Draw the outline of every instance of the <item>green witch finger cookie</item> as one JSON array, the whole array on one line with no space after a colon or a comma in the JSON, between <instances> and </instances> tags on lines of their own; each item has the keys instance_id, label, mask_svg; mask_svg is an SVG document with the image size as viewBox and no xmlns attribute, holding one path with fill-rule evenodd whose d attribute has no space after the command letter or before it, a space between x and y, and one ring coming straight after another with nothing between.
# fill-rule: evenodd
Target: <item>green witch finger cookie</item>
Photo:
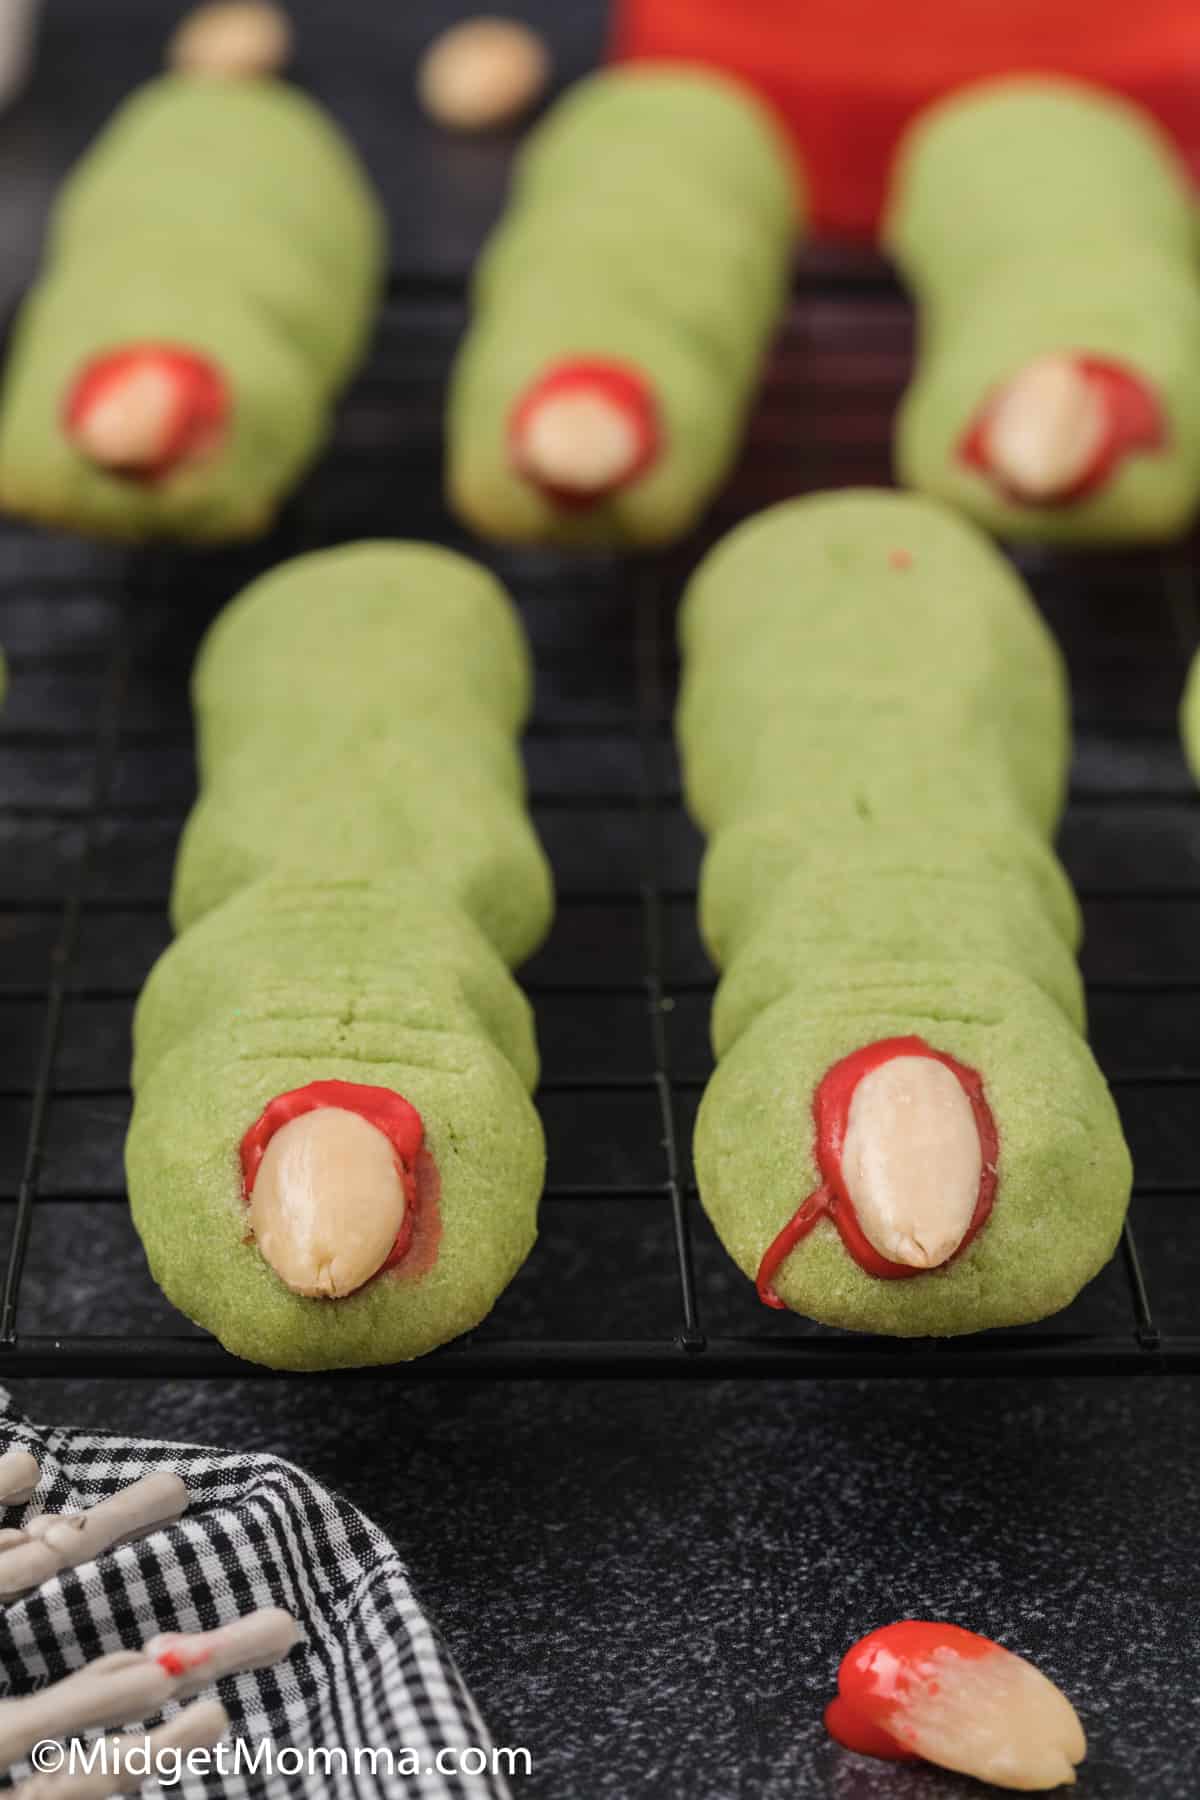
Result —
<instances>
[{"instance_id":1,"label":"green witch finger cookie","mask_svg":"<svg viewBox=\"0 0 1200 1800\"><path fill-rule=\"evenodd\" d=\"M1200 320L1194 205L1188 173L1154 121L1124 99L1065 80L1022 76L979 84L932 106L910 128L897 155L883 234L917 301L919 329L916 371L897 418L894 461L904 483L951 501L1001 536L1052 541L1155 540L1183 531L1200 501L1200 412L1193 375Z\"/></svg>"},{"instance_id":2,"label":"green witch finger cookie","mask_svg":"<svg viewBox=\"0 0 1200 1800\"><path fill-rule=\"evenodd\" d=\"M529 1096L539 1071L530 1011L509 971L545 934L553 905L548 869L526 813L516 742L531 696L527 650L516 615L493 578L464 558L428 545L372 543L303 556L255 582L214 624L193 676L202 790L180 847L172 905L178 936L151 973L134 1017L133 1115L126 1156L132 1211L154 1275L171 1301L238 1355L286 1369L328 1368L411 1359L480 1322L532 1246L545 1159L540 1126Z\"/></svg>"},{"instance_id":3,"label":"green witch finger cookie","mask_svg":"<svg viewBox=\"0 0 1200 1800\"><path fill-rule=\"evenodd\" d=\"M720 543L695 573L680 619L685 671L677 724L689 807L710 838L701 885L701 929L722 974L712 1020L718 1065L698 1112L694 1156L702 1201L725 1245L768 1303L838 1326L903 1335L950 1334L1038 1319L1066 1305L1113 1253L1129 1197L1131 1167L1112 1098L1083 1038L1078 908L1049 842L1062 801L1069 748L1068 700L1059 655L1012 568L973 528L927 500L864 490L814 496L768 510Z\"/></svg>"},{"instance_id":4,"label":"green witch finger cookie","mask_svg":"<svg viewBox=\"0 0 1200 1800\"><path fill-rule=\"evenodd\" d=\"M333 402L365 348L383 272L385 232L380 210L357 157L317 106L298 91L273 80L219 81L174 74L149 83L125 103L67 180L54 209L41 273L19 313L0 397L0 507L60 526L114 538L236 539L262 531L321 445Z\"/></svg>"},{"instance_id":5,"label":"green witch finger cookie","mask_svg":"<svg viewBox=\"0 0 1200 1800\"><path fill-rule=\"evenodd\" d=\"M702 510L731 462L770 332L784 301L794 227L794 188L788 155L761 103L731 81L697 69L659 68L607 70L576 85L534 132L519 159L513 193L474 273L472 319L454 367L449 402L447 484L453 505L466 522L487 537L513 541L636 545L663 542L684 532Z\"/></svg>"}]
</instances>

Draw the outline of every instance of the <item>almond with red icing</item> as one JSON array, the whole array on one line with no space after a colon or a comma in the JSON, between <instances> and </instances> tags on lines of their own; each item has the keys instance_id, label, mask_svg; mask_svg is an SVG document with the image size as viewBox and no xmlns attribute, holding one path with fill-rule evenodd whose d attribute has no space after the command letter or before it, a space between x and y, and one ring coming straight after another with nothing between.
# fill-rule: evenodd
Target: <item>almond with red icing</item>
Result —
<instances>
[{"instance_id":1,"label":"almond with red icing","mask_svg":"<svg viewBox=\"0 0 1200 1800\"><path fill-rule=\"evenodd\" d=\"M1161 405L1149 384L1130 370L1107 359L1056 352L1032 360L990 398L966 434L961 450L962 460L990 477L1009 498L1029 506L1054 506L1077 500L1102 487L1125 457L1135 452L1161 448L1166 438Z\"/></svg>"},{"instance_id":2,"label":"almond with red icing","mask_svg":"<svg viewBox=\"0 0 1200 1800\"><path fill-rule=\"evenodd\" d=\"M764 1251L756 1280L761 1300L775 1308L781 1305L773 1284L780 1266L823 1217L833 1221L848 1252L868 1274L883 1279L907 1278L940 1267L965 1248L986 1223L995 1195L999 1149L998 1134L980 1075L916 1036L875 1041L841 1059L825 1073L814 1094L815 1157L824 1179Z\"/></svg>"},{"instance_id":3,"label":"almond with red icing","mask_svg":"<svg viewBox=\"0 0 1200 1800\"><path fill-rule=\"evenodd\" d=\"M893 1758L918 1757L1001 1787L1021 1791L1040 1791L1075 1782L1075 1767L1086 1755L1086 1740L1077 1713L1064 1694L1029 1662L988 1639L951 1624L908 1620L874 1631L852 1647L839 1666L838 1697L825 1714L827 1727L840 1742L860 1753Z\"/></svg>"},{"instance_id":4,"label":"almond with red icing","mask_svg":"<svg viewBox=\"0 0 1200 1800\"><path fill-rule=\"evenodd\" d=\"M291 1290L311 1298L336 1299L354 1292L385 1267L400 1260L412 1239L416 1195L414 1166L424 1137L419 1114L400 1096L376 1086L325 1080L275 1097L244 1137L241 1150L245 1194L252 1236L261 1254Z\"/></svg>"},{"instance_id":5,"label":"almond with red icing","mask_svg":"<svg viewBox=\"0 0 1200 1800\"><path fill-rule=\"evenodd\" d=\"M92 463L115 474L149 482L161 480L180 467L210 454L219 444L228 420L230 403L222 374L210 360L176 345L132 345L96 358L83 369L65 401L64 427L75 448Z\"/></svg>"},{"instance_id":6,"label":"almond with red icing","mask_svg":"<svg viewBox=\"0 0 1200 1800\"><path fill-rule=\"evenodd\" d=\"M1020 498L1035 503L1048 503L1074 491L1098 458L1106 434L1107 420L1102 396L1071 357L1053 354L1031 362L1005 387L992 406L982 428L982 454L990 470Z\"/></svg>"},{"instance_id":7,"label":"almond with red icing","mask_svg":"<svg viewBox=\"0 0 1200 1800\"><path fill-rule=\"evenodd\" d=\"M553 367L527 390L514 409L509 428L512 462L521 475L553 499L566 506L589 506L616 492L647 471L659 451L660 430L652 388L638 370L597 359L578 359Z\"/></svg>"},{"instance_id":8,"label":"almond with red icing","mask_svg":"<svg viewBox=\"0 0 1200 1800\"><path fill-rule=\"evenodd\" d=\"M405 1184L390 1143L374 1126L354 1114L328 1107L292 1121L274 1136L264 1155L249 1203L251 1225L258 1250L294 1292L317 1298L335 1298L354 1292L383 1267L404 1221L406 1206Z\"/></svg>"},{"instance_id":9,"label":"almond with red icing","mask_svg":"<svg viewBox=\"0 0 1200 1800\"><path fill-rule=\"evenodd\" d=\"M918 1269L935 1268L949 1259L963 1242L974 1218L983 1168L983 1152L971 1102L958 1076L944 1063L931 1057L899 1055L873 1068L856 1085L849 1112L841 1155L843 1182L863 1232L882 1257Z\"/></svg>"}]
</instances>

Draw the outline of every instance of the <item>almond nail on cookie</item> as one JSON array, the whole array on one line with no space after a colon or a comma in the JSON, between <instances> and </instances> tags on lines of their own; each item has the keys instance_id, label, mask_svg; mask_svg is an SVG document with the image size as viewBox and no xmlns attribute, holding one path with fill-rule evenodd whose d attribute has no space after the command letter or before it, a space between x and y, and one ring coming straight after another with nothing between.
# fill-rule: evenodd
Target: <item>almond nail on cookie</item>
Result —
<instances>
[{"instance_id":1,"label":"almond nail on cookie","mask_svg":"<svg viewBox=\"0 0 1200 1800\"><path fill-rule=\"evenodd\" d=\"M515 610L496 581L466 558L428 545L375 542L312 554L272 570L225 610L203 646L193 680L202 789L179 848L171 909L178 936L151 973L134 1018L134 1114L126 1148L130 1201L152 1271L170 1300L238 1355L283 1368L325 1368L411 1359L479 1323L521 1264L533 1243L545 1159L540 1125L529 1098L538 1069L530 1009L509 971L540 943L553 911L549 871L526 812L518 738L530 701L529 654Z\"/></svg>"},{"instance_id":2,"label":"almond nail on cookie","mask_svg":"<svg viewBox=\"0 0 1200 1800\"><path fill-rule=\"evenodd\" d=\"M1113 1100L1084 1040L1077 904L1050 844L1063 799L1070 740L1066 686L1058 652L1014 570L977 530L934 501L852 489L778 505L732 532L698 567L682 610L683 683L677 723L688 807L709 838L700 896L702 933L722 974L711 1021L718 1066L701 1104L694 1145L701 1199L726 1247L770 1306L789 1308L833 1326L903 1335L946 1335L1038 1319L1065 1306L1114 1252L1129 1197L1131 1168Z\"/></svg>"},{"instance_id":3,"label":"almond nail on cookie","mask_svg":"<svg viewBox=\"0 0 1200 1800\"><path fill-rule=\"evenodd\" d=\"M1020 76L981 83L934 104L911 125L897 153L884 225L884 238L910 287L919 314L916 370L896 420L895 463L902 482L950 501L1000 536L1062 542L1158 540L1183 532L1200 502L1200 409L1192 402L1194 344L1200 332L1200 280L1194 262L1194 202L1184 162L1153 119L1125 99L1064 79Z\"/></svg>"},{"instance_id":4,"label":"almond nail on cookie","mask_svg":"<svg viewBox=\"0 0 1200 1800\"><path fill-rule=\"evenodd\" d=\"M383 275L385 231L378 203L354 152L319 107L297 90L273 79L215 80L174 73L147 84L123 105L67 179L53 210L42 268L18 315L0 394L0 508L56 526L116 539L237 540L263 531L322 445L334 401L365 350Z\"/></svg>"},{"instance_id":5,"label":"almond nail on cookie","mask_svg":"<svg viewBox=\"0 0 1200 1800\"><path fill-rule=\"evenodd\" d=\"M448 407L447 491L459 516L484 536L498 540L632 546L665 542L683 533L701 513L731 464L772 328L784 303L796 223L789 158L769 113L749 91L711 72L665 67L601 72L574 86L540 123L519 155L512 197L478 264L472 283L472 317L454 368Z\"/></svg>"}]
</instances>

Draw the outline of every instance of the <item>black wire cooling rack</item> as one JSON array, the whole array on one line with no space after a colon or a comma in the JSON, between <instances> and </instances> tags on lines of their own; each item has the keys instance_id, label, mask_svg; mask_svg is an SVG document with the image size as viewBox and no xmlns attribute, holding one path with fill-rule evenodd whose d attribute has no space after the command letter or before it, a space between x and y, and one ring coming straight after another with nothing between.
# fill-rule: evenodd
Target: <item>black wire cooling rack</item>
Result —
<instances>
[{"instance_id":1,"label":"black wire cooling rack","mask_svg":"<svg viewBox=\"0 0 1200 1800\"><path fill-rule=\"evenodd\" d=\"M688 1151L692 1115L709 1068L706 1025L713 983L693 919L700 842L683 815L669 721L675 680L672 613L695 544L663 564L509 556L491 559L519 602L538 660L538 706L527 746L534 811L559 880L559 913L551 940L527 969L546 1071L539 1098L551 1152L539 1247L485 1325L469 1338L399 1372L408 1376L1119 1373L1200 1370L1200 811L1178 747L1174 714L1198 634L1193 549L1154 557L1026 558L1024 566L1072 664L1078 756L1061 849L1084 902L1093 1042L1116 1091L1139 1173L1122 1252L1070 1309L1041 1327L932 1344L852 1337L762 1309L704 1221L692 1184ZM434 282L393 294L368 374L346 402L334 446L269 543L236 554L122 553L9 527L0 534L0 639L9 651L10 689L0 728L0 1231L0 1375L248 1373L166 1304L150 1279L126 1210L122 1171L130 1011L143 978L168 936L165 906L175 842L194 789L186 677L200 634L218 607L261 567L300 549L368 534L456 536L439 503L439 410L448 356L462 323L462 292ZM809 488L887 479L887 424L909 364L909 319L901 299L878 271L808 265L770 370L742 462L704 537L771 501Z\"/></svg>"}]
</instances>

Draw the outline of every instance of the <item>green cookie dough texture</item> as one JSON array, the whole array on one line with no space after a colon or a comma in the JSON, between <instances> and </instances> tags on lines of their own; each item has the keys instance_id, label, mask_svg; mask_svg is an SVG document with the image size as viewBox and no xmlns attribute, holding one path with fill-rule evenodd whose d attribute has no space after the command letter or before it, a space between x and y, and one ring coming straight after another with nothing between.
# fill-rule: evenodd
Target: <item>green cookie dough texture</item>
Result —
<instances>
[{"instance_id":1,"label":"green cookie dough texture","mask_svg":"<svg viewBox=\"0 0 1200 1800\"><path fill-rule=\"evenodd\" d=\"M1027 77L988 82L957 93L921 115L900 144L883 234L913 293L919 315L917 368L896 420L895 463L902 482L952 502L1002 537L1063 542L1158 540L1184 531L1200 498L1200 409L1194 375L1200 316L1194 205L1187 173L1154 121L1125 100L1062 79ZM1129 453L1095 491L1063 504L1031 507L1009 496L958 454L961 441L987 399L1036 357L1065 351L1114 359L1151 386L1164 412L1167 440L1161 449Z\"/></svg>"},{"instance_id":2,"label":"green cookie dough texture","mask_svg":"<svg viewBox=\"0 0 1200 1800\"><path fill-rule=\"evenodd\" d=\"M0 398L0 506L45 522L112 538L236 539L262 532L321 446L333 401L365 350L383 274L386 232L377 200L354 153L322 110L296 90L274 80L214 81L168 75L149 83L126 102L68 179L53 212L42 272L20 312ZM60 425L64 402L82 368L99 355L140 342L179 345L210 359L225 374L232 413L219 449L155 481L132 481L95 466L74 447Z\"/></svg>"},{"instance_id":3,"label":"green cookie dough texture","mask_svg":"<svg viewBox=\"0 0 1200 1800\"><path fill-rule=\"evenodd\" d=\"M813 1096L832 1064L877 1040L914 1035L980 1073L999 1136L998 1186L991 1218L961 1256L906 1280L878 1279L859 1267L827 1218L787 1256L772 1284L786 1305L829 1325L901 1335L950 1334L1038 1319L1066 1305L1114 1252L1132 1176L1116 1110L1084 1039L1077 902L1049 843L1063 798L1070 742L1067 690L1058 651L1012 568L981 534L935 500L853 489L783 504L751 520L716 546L694 575L680 619L685 672L677 723L689 806L710 837L701 886L701 930L722 975L712 1017L718 1067L699 1109L694 1152L702 1201L730 1254L751 1279L778 1234L817 1185Z\"/></svg>"},{"instance_id":4,"label":"green cookie dough texture","mask_svg":"<svg viewBox=\"0 0 1200 1800\"><path fill-rule=\"evenodd\" d=\"M449 403L447 484L453 505L466 522L487 537L516 542L639 545L669 541L691 526L729 468L767 342L785 297L796 220L794 182L787 152L762 104L729 80L696 69L659 68L607 70L576 85L535 131L519 157L512 198L474 273L472 320L453 371ZM525 390L555 364L578 357L611 359L636 367L650 381L660 414L664 444L653 466L626 487L585 509L561 507L513 469L507 440L510 414Z\"/></svg>"},{"instance_id":5,"label":"green cookie dough texture","mask_svg":"<svg viewBox=\"0 0 1200 1800\"><path fill-rule=\"evenodd\" d=\"M301 557L255 582L213 625L193 677L202 789L179 851L173 909L180 934L150 974L134 1019L134 1112L126 1150L131 1207L154 1275L171 1301L238 1355L280 1368L315 1369L397 1361L420 1355L480 1322L533 1245L545 1161L541 1129L529 1097L539 1070L530 1010L509 972L545 935L553 905L548 869L527 817L515 740L530 702L530 667L520 624L501 587L474 563L431 545L367 543ZM419 1110L440 1182L440 1244L430 1267L385 1270L344 1299L309 1299L289 1289L248 1239L238 1150L245 1133L274 1096L328 1078L393 1089Z\"/></svg>"}]
</instances>

